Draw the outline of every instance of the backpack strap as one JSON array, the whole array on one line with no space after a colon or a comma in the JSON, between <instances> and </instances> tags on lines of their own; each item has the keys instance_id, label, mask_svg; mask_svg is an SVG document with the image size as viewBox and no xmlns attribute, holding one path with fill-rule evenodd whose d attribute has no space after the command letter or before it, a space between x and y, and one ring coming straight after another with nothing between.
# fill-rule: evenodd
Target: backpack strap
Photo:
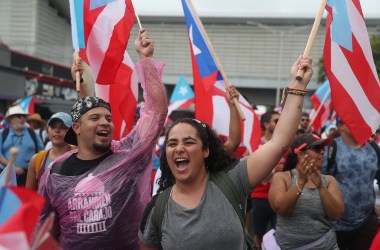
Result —
<instances>
[{"instance_id":1,"label":"backpack strap","mask_svg":"<svg viewBox=\"0 0 380 250\"><path fill-rule=\"evenodd\" d=\"M164 216L166 210L166 206L168 202L172 188L173 187L171 187L166 189L161 193L159 194L155 202L155 204L153 216L153 222L156 227L157 227L158 231L158 236L159 242L161 242L162 234L161 227L162 229L162 224Z\"/></svg>"},{"instance_id":2,"label":"backpack strap","mask_svg":"<svg viewBox=\"0 0 380 250\"><path fill-rule=\"evenodd\" d=\"M220 189L231 204L233 207L238 216L243 227L244 229L245 225L245 213L242 200L236 186L232 181L228 175L223 171L218 171L220 172L212 173L210 175L210 180Z\"/></svg>"},{"instance_id":3,"label":"backpack strap","mask_svg":"<svg viewBox=\"0 0 380 250\"><path fill-rule=\"evenodd\" d=\"M38 153L39 152L38 147L37 137L35 131L33 129L29 128L27 128L28 131L35 145L35 153Z\"/></svg>"},{"instance_id":4,"label":"backpack strap","mask_svg":"<svg viewBox=\"0 0 380 250\"><path fill-rule=\"evenodd\" d=\"M375 141L374 141L369 144L372 146L376 153L378 160L378 172L380 169L380 149L378 145Z\"/></svg>"},{"instance_id":5,"label":"backpack strap","mask_svg":"<svg viewBox=\"0 0 380 250\"><path fill-rule=\"evenodd\" d=\"M337 166L335 161L337 149L337 145L335 140L332 140L332 144L328 147L327 169L327 174L331 174L333 176L336 176L337 172ZM331 173L331 169L333 169L333 172Z\"/></svg>"},{"instance_id":6,"label":"backpack strap","mask_svg":"<svg viewBox=\"0 0 380 250\"><path fill-rule=\"evenodd\" d=\"M36 154L36 157L34 163L34 168L36 176L37 177L41 168L41 167L45 165L48 154L50 150L42 150Z\"/></svg>"},{"instance_id":7,"label":"backpack strap","mask_svg":"<svg viewBox=\"0 0 380 250\"><path fill-rule=\"evenodd\" d=\"M9 128L4 128L2 132L2 145L4 145L4 143L9 133ZM2 152L4 156L5 153L3 147L2 148Z\"/></svg>"},{"instance_id":8,"label":"backpack strap","mask_svg":"<svg viewBox=\"0 0 380 250\"><path fill-rule=\"evenodd\" d=\"M378 168L377 173L376 171L375 177L377 184L379 187L380 189L380 149L376 142L374 141L369 144L373 147L373 148L375 151L377 156Z\"/></svg>"},{"instance_id":9,"label":"backpack strap","mask_svg":"<svg viewBox=\"0 0 380 250\"><path fill-rule=\"evenodd\" d=\"M218 172L210 174L210 180L214 182L214 183L223 193L233 207L240 220L242 227L246 244L248 250L259 249L253 241L252 237L245 229L246 220L245 207L242 199L239 193L238 189L231 179L224 170ZM239 161L232 165L235 166Z\"/></svg>"}]
</instances>

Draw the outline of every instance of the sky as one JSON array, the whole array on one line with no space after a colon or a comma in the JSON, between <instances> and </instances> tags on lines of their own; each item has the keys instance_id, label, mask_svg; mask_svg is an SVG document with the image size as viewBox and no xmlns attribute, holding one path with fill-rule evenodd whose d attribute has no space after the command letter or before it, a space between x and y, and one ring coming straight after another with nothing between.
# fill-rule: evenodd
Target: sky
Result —
<instances>
[{"instance_id":1,"label":"sky","mask_svg":"<svg viewBox=\"0 0 380 250\"><path fill-rule=\"evenodd\" d=\"M302 18L307 17L315 17L321 3L321 0L192 0L193 4L200 16L215 17L298 17ZM181 4L181 0L134 0L135 8L139 15L164 16L182 16L183 12ZM365 18L380 18L380 0L360 0Z\"/></svg>"}]
</instances>

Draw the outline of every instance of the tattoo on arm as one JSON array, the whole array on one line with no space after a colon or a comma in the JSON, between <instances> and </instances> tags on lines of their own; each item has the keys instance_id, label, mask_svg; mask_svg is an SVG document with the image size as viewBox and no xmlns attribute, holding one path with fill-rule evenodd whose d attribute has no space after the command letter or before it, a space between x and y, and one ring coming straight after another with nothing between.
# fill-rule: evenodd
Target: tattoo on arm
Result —
<instances>
[{"instance_id":1,"label":"tattoo on arm","mask_svg":"<svg viewBox=\"0 0 380 250\"><path fill-rule=\"evenodd\" d=\"M286 146L282 147L282 149L283 153L286 153L288 151L289 147L290 146Z\"/></svg>"}]
</instances>

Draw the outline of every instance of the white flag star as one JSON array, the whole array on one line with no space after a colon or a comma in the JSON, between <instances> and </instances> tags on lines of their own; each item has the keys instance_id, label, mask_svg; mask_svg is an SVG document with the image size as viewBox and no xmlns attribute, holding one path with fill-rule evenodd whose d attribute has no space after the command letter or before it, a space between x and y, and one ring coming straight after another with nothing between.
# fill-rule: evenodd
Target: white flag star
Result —
<instances>
[{"instance_id":1,"label":"white flag star","mask_svg":"<svg viewBox=\"0 0 380 250\"><path fill-rule=\"evenodd\" d=\"M183 96L185 96L188 92L188 91L187 87L183 86L185 87L180 87L179 93Z\"/></svg>"},{"instance_id":2,"label":"white flag star","mask_svg":"<svg viewBox=\"0 0 380 250\"><path fill-rule=\"evenodd\" d=\"M193 42L193 37L192 26L191 24L189 31L189 35L193 50L194 56L198 55L199 54L203 52L199 49L199 48L195 46Z\"/></svg>"}]
</instances>

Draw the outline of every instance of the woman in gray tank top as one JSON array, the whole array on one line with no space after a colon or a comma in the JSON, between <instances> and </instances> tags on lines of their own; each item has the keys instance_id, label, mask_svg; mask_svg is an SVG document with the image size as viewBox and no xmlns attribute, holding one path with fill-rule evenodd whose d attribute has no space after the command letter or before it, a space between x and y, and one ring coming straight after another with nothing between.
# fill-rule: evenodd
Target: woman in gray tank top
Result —
<instances>
[{"instance_id":1,"label":"woman in gray tank top","mask_svg":"<svg viewBox=\"0 0 380 250\"><path fill-rule=\"evenodd\" d=\"M278 173L274 176L269 193L269 201L272 207L277 214L277 223L275 232L271 232L263 238L269 240L269 236L272 236L272 241L276 240L278 245L282 249L295 249L299 250L308 249L338 249L335 233L332 230L330 220L336 220L340 218L344 211L344 204L341 192L334 177L320 174L320 169L323 163L324 145L328 142L312 134L303 134L295 137L291 146L291 152L288 157L284 168L284 172Z\"/></svg>"}]
</instances>

